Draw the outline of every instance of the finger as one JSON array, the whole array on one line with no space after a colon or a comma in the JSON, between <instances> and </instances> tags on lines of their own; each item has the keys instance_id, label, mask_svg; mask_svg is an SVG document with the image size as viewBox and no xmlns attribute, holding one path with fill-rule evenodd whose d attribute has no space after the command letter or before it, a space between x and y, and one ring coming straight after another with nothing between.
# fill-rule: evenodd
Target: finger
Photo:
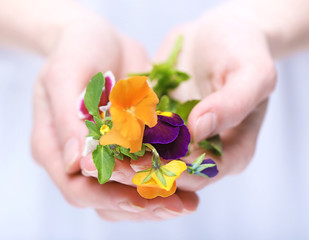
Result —
<instances>
[{"instance_id":1,"label":"finger","mask_svg":"<svg viewBox=\"0 0 309 240\"><path fill-rule=\"evenodd\" d=\"M226 78L224 87L209 95L193 108L188 119L188 127L193 136L194 141L198 142L227 129L234 127L240 124L257 105L267 98L273 90L275 85L276 73L273 65L270 64L262 69L266 70L261 73L258 66L248 66L222 77L222 78Z\"/></svg>"},{"instance_id":2,"label":"finger","mask_svg":"<svg viewBox=\"0 0 309 240\"><path fill-rule=\"evenodd\" d=\"M78 71L82 68L76 61L62 58L64 59L54 59L52 64L50 62L41 75L44 86L46 88L48 100L50 104L50 109L55 129L59 147L60 147L63 164L68 173L73 173L79 170L79 164L87 130L84 123L79 118L77 114L77 106L79 97L91 77L92 72L86 70L84 71Z\"/></svg>"},{"instance_id":3,"label":"finger","mask_svg":"<svg viewBox=\"0 0 309 240\"><path fill-rule=\"evenodd\" d=\"M136 172L132 169L130 165L130 161L126 158L122 160L115 159L115 165L110 181L116 181L123 184L133 186L132 180L135 173ZM98 172L93 162L91 154L86 157L82 158L82 159L80 163L80 167L84 176L97 178L98 176Z\"/></svg>"},{"instance_id":4,"label":"finger","mask_svg":"<svg viewBox=\"0 0 309 240\"><path fill-rule=\"evenodd\" d=\"M135 209L136 205L139 209L144 209L147 201L139 196L135 188L130 187L115 183L110 183L103 185L98 184L97 179L87 178L78 174L70 176L66 174L62 164L60 148L57 144L56 135L54 131L50 114L42 86L37 85L35 92L36 94L34 102L34 125L32 139L32 146L34 158L44 166L55 183L59 188L69 203L76 206L83 207L91 206L98 208L106 208L118 210L121 209L123 203L130 205Z\"/></svg>"},{"instance_id":5,"label":"finger","mask_svg":"<svg viewBox=\"0 0 309 240\"><path fill-rule=\"evenodd\" d=\"M105 220L112 221L121 221L123 220L136 221L138 222L148 220L154 221L170 219L176 217L188 215L194 212L197 208L199 200L196 194L191 192L177 191L176 195L181 201L184 207L183 212L176 212L165 208L157 204L154 204L145 211L137 213L120 211L108 210L103 210L97 209L96 211L100 217Z\"/></svg>"},{"instance_id":6,"label":"finger","mask_svg":"<svg viewBox=\"0 0 309 240\"><path fill-rule=\"evenodd\" d=\"M267 105L267 101L264 101L238 126L232 129L222 132L221 136L223 148L223 153L222 157L217 156L206 150L206 157L213 159L216 163L219 172L218 175L212 178L207 178L199 176L191 175L187 173L182 174L176 183L179 189L187 191L196 191L216 182L217 181L228 175L240 173L247 167L254 154L257 138L265 113ZM203 149L194 149L188 157L184 158L184 161L191 163L199 156L205 152Z\"/></svg>"},{"instance_id":7,"label":"finger","mask_svg":"<svg viewBox=\"0 0 309 240\"><path fill-rule=\"evenodd\" d=\"M36 95L34 110L35 124L32 139L33 152L35 157L47 170L53 180L71 205L82 207L94 207L103 210L107 210L133 212L139 212L148 211L151 216L156 209L162 209L166 211L171 211L179 214L183 214L184 206L181 199L175 195L168 198L159 198L152 200L147 200L140 197L135 188L123 185L119 183L113 182L102 185L98 184L97 180L93 178L87 178L78 174L72 175L67 175L64 170L61 161L61 156L59 147L56 143L56 136L53 131L53 127L49 110L47 109L48 105L44 104L44 96L39 98Z\"/></svg>"}]
</instances>

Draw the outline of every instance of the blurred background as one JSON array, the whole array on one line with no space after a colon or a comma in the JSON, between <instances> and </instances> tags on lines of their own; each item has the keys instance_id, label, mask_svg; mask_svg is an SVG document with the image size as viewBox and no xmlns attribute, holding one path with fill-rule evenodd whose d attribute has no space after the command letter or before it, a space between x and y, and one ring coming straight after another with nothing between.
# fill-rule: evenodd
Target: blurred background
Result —
<instances>
[{"instance_id":1,"label":"blurred background","mask_svg":"<svg viewBox=\"0 0 309 240\"><path fill-rule=\"evenodd\" d=\"M40 57L1 48L0 53L0 130L1 134L0 143L1 158L0 179L0 239L99 239L103 240L132 239L216 239L309 239L309 149L308 145L309 127L309 113L308 109L309 95L309 51L285 59L277 63L278 77L278 84L272 96L266 117L260 134L255 157L245 172L240 175L227 177L199 192L200 202L198 210L192 215L162 222L132 223L128 222L114 223L104 222L90 209L78 209L71 206L66 202L45 171L34 163L31 156L30 141L32 122L32 89L38 73L44 61ZM195 18L207 9L223 1L185 1L181 0L131 1L93 1L79 1L110 20L117 28L140 41L146 46L150 56L154 54L164 37L175 25Z\"/></svg>"}]
</instances>

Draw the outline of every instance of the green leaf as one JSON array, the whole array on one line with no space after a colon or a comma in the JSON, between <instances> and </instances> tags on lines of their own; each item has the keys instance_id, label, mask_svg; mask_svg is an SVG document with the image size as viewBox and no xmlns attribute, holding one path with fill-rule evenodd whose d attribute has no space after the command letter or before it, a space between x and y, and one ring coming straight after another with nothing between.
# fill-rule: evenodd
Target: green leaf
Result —
<instances>
[{"instance_id":1,"label":"green leaf","mask_svg":"<svg viewBox=\"0 0 309 240\"><path fill-rule=\"evenodd\" d=\"M138 156L139 157L144 156L146 148L144 144L143 143L142 148L140 151L134 153L134 155Z\"/></svg>"},{"instance_id":2,"label":"green leaf","mask_svg":"<svg viewBox=\"0 0 309 240\"><path fill-rule=\"evenodd\" d=\"M196 168L196 172L200 172L206 169L207 168L213 167L217 165L215 164L204 164L200 165L200 166Z\"/></svg>"},{"instance_id":3,"label":"green leaf","mask_svg":"<svg viewBox=\"0 0 309 240\"><path fill-rule=\"evenodd\" d=\"M194 169L200 165L201 165L202 161L203 162L205 155L205 153L204 153L197 158L196 159L192 164L192 168L194 168Z\"/></svg>"},{"instance_id":4,"label":"green leaf","mask_svg":"<svg viewBox=\"0 0 309 240\"><path fill-rule=\"evenodd\" d=\"M94 116L94 120L98 127L99 127L100 129L103 124L101 117Z\"/></svg>"},{"instance_id":5,"label":"green leaf","mask_svg":"<svg viewBox=\"0 0 309 240\"><path fill-rule=\"evenodd\" d=\"M163 185L166 186L167 186L166 183L165 179L161 171L162 170L156 170L155 173L158 178Z\"/></svg>"},{"instance_id":6,"label":"green leaf","mask_svg":"<svg viewBox=\"0 0 309 240\"><path fill-rule=\"evenodd\" d=\"M140 73L131 73L127 74L128 77L139 76L147 76L147 77L152 73L150 72L142 72Z\"/></svg>"},{"instance_id":7,"label":"green leaf","mask_svg":"<svg viewBox=\"0 0 309 240\"><path fill-rule=\"evenodd\" d=\"M166 175L170 177L174 177L177 176L175 173L169 170L164 167L161 167L161 169L164 175Z\"/></svg>"},{"instance_id":8,"label":"green leaf","mask_svg":"<svg viewBox=\"0 0 309 240\"><path fill-rule=\"evenodd\" d=\"M200 142L199 143L200 148L206 149L207 150L211 150L215 155L222 156L223 151L222 148L222 143L219 135L216 135L212 137L207 139Z\"/></svg>"},{"instance_id":9,"label":"green leaf","mask_svg":"<svg viewBox=\"0 0 309 240\"><path fill-rule=\"evenodd\" d=\"M159 104L157 106L157 110L160 111L164 112L169 111L170 111L170 99L167 95L163 95L160 99Z\"/></svg>"},{"instance_id":10,"label":"green leaf","mask_svg":"<svg viewBox=\"0 0 309 240\"><path fill-rule=\"evenodd\" d=\"M94 161L95 166L98 171L98 180L100 184L103 184L107 182L110 178L112 174L115 164L115 160L112 153L109 148L109 146L106 146L98 145L96 149L92 153L93 163Z\"/></svg>"},{"instance_id":11,"label":"green leaf","mask_svg":"<svg viewBox=\"0 0 309 240\"><path fill-rule=\"evenodd\" d=\"M101 136L100 132L100 128L94 123L90 121L86 120L85 123L89 131L88 137L89 136L91 136L95 138L100 138Z\"/></svg>"},{"instance_id":12,"label":"green leaf","mask_svg":"<svg viewBox=\"0 0 309 240\"><path fill-rule=\"evenodd\" d=\"M177 64L178 57L180 53L182 47L183 41L183 37L181 34L176 40L175 44L174 42L174 46L172 50L172 51L169 56L167 62L169 65L174 66Z\"/></svg>"},{"instance_id":13,"label":"green leaf","mask_svg":"<svg viewBox=\"0 0 309 240\"><path fill-rule=\"evenodd\" d=\"M85 98L84 96L85 105L88 111L91 115L99 118L100 116L98 107L99 105L104 86L105 86L105 80L104 75L100 72L93 77L92 78L88 85L86 89Z\"/></svg>"},{"instance_id":14,"label":"green leaf","mask_svg":"<svg viewBox=\"0 0 309 240\"><path fill-rule=\"evenodd\" d=\"M114 152L114 157L118 159L119 160L123 160L124 159L124 155L123 154L119 152L120 153L116 152L118 153Z\"/></svg>"},{"instance_id":15,"label":"green leaf","mask_svg":"<svg viewBox=\"0 0 309 240\"><path fill-rule=\"evenodd\" d=\"M120 146L119 149L122 154L134 160L137 160L138 159L136 155L134 153L130 153L130 150Z\"/></svg>"},{"instance_id":16,"label":"green leaf","mask_svg":"<svg viewBox=\"0 0 309 240\"><path fill-rule=\"evenodd\" d=\"M179 104L176 110L176 112L184 121L187 126L187 120L190 113L196 104L200 102L200 100L191 100L184 103L180 104Z\"/></svg>"},{"instance_id":17,"label":"green leaf","mask_svg":"<svg viewBox=\"0 0 309 240\"><path fill-rule=\"evenodd\" d=\"M153 169L152 168L148 168L148 169L141 170L136 173L145 172L149 172Z\"/></svg>"},{"instance_id":18,"label":"green leaf","mask_svg":"<svg viewBox=\"0 0 309 240\"><path fill-rule=\"evenodd\" d=\"M149 173L142 182L141 184L143 184L147 182L151 179L151 172L149 172Z\"/></svg>"}]
</instances>

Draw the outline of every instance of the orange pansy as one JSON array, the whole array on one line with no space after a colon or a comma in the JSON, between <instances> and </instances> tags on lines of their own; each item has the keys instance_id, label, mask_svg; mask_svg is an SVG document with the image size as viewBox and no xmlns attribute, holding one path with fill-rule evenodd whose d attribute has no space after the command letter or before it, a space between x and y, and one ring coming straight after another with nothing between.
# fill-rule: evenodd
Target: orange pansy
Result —
<instances>
[{"instance_id":1,"label":"orange pansy","mask_svg":"<svg viewBox=\"0 0 309 240\"><path fill-rule=\"evenodd\" d=\"M128 79L118 81L113 88L110 94L110 100L111 104L110 111L113 123L113 127L111 131L100 138L100 145L117 144L130 149L130 152L135 152L141 150L142 142L145 126L145 124L151 127L155 126L157 123L156 106L159 101L157 96L147 83L147 77L143 76L135 76Z\"/></svg>"},{"instance_id":2,"label":"orange pansy","mask_svg":"<svg viewBox=\"0 0 309 240\"><path fill-rule=\"evenodd\" d=\"M133 183L137 185L137 190L139 194L143 197L147 199L151 199L157 197L157 196L166 197L170 196L175 193L176 189L176 185L175 180L180 177L180 176L187 168L186 164L182 161L178 160L173 160L164 166L160 166L175 174L175 176L168 176L163 173L163 176L166 182L165 186L158 178L155 172L150 170L151 172L148 171L146 172L141 171L136 173L132 180ZM148 181L144 183L144 178L145 180L150 173L151 177Z\"/></svg>"}]
</instances>

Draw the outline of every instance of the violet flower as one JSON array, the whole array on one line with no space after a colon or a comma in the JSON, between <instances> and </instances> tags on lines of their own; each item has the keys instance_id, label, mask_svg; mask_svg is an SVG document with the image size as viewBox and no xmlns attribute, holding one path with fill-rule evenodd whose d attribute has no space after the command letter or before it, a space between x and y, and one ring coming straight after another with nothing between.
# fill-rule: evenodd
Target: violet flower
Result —
<instances>
[{"instance_id":1,"label":"violet flower","mask_svg":"<svg viewBox=\"0 0 309 240\"><path fill-rule=\"evenodd\" d=\"M192 164L187 163L187 169L188 173L196 175L205 176L210 178L215 177L218 173L220 171L218 171L216 163L211 159L204 159L202 162L196 163L193 162ZM201 157L203 157L202 155Z\"/></svg>"},{"instance_id":2,"label":"violet flower","mask_svg":"<svg viewBox=\"0 0 309 240\"><path fill-rule=\"evenodd\" d=\"M154 146L157 151L162 158L166 160L177 159L183 157L187 154L188 150L188 146L191 138L188 130L180 116L174 113L170 112L161 112L157 111L158 121L156 125L150 129L147 125L145 128L143 140L143 143L148 143Z\"/></svg>"}]
</instances>

